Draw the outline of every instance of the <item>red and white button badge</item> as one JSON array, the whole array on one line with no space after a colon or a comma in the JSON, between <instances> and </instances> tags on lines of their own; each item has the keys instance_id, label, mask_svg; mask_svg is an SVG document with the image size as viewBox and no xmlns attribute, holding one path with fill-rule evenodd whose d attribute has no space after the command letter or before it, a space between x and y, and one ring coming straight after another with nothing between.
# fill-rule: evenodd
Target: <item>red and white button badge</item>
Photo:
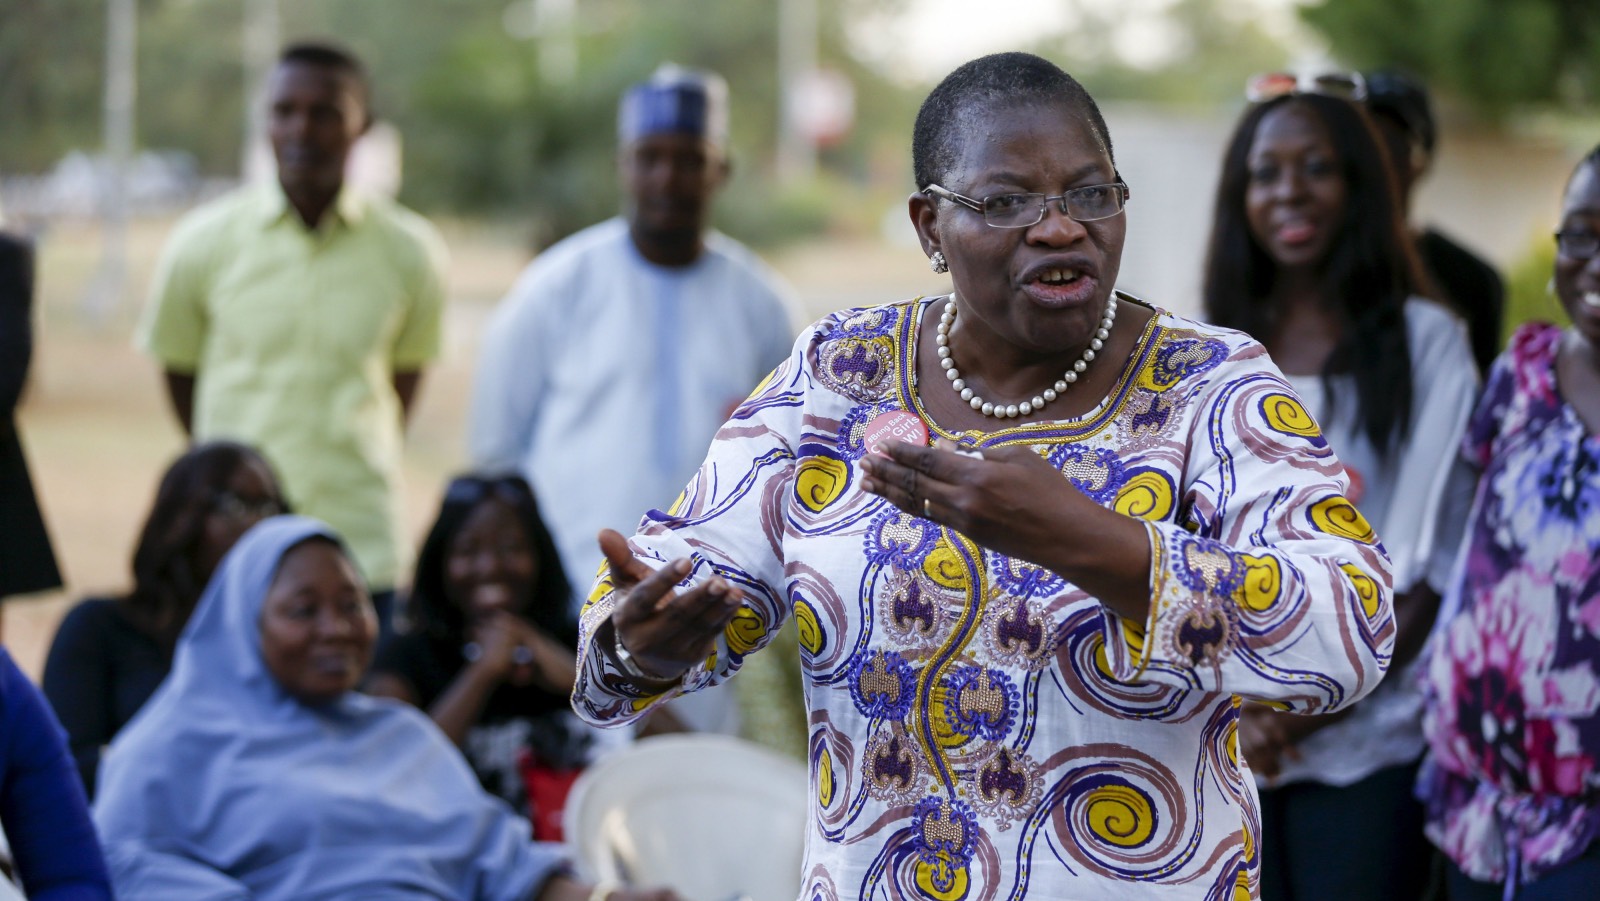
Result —
<instances>
[{"instance_id":1,"label":"red and white button badge","mask_svg":"<svg viewBox=\"0 0 1600 901\"><path fill-rule=\"evenodd\" d=\"M864 445L870 453L881 444L886 444L890 441L899 441L925 447L929 440L929 432L919 417L909 412L896 410L881 413L871 419L867 424L864 436Z\"/></svg>"}]
</instances>

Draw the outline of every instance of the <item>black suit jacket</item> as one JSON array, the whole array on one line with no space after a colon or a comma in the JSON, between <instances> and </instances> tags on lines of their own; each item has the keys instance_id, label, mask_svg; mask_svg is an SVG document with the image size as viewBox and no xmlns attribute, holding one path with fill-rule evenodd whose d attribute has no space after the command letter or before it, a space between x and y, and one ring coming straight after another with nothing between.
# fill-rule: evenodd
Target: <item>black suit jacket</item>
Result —
<instances>
[{"instance_id":1,"label":"black suit jacket","mask_svg":"<svg viewBox=\"0 0 1600 901\"><path fill-rule=\"evenodd\" d=\"M14 411L25 383L32 347L33 256L31 246L18 238L0 233L0 597L61 587L61 578L38 505L15 426Z\"/></svg>"}]
</instances>

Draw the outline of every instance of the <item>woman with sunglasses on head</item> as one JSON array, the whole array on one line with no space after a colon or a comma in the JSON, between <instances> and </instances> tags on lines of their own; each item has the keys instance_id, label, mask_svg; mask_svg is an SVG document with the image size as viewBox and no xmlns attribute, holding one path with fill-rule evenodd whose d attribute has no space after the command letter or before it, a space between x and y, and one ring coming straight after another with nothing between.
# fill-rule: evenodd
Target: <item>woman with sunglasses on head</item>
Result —
<instances>
[{"instance_id":1,"label":"woman with sunglasses on head","mask_svg":"<svg viewBox=\"0 0 1600 901\"><path fill-rule=\"evenodd\" d=\"M682 693L724 682L792 615L800 638L812 781L803 898L1258 898L1255 791L1233 743L1240 695L1313 712L1347 706L1379 682L1393 637L1387 559L1344 494L1337 463L1258 342L1154 308L1117 291L1129 196L1099 107L1076 80L1039 56L1005 52L966 63L942 81L921 105L911 143L916 183L907 211L931 265L954 283L949 295L839 312L805 330L788 359L731 415L695 478L668 511L648 511L632 541L602 532L606 563L583 615L575 709L595 723L625 723Z\"/></svg>"},{"instance_id":2,"label":"woman with sunglasses on head","mask_svg":"<svg viewBox=\"0 0 1600 901\"><path fill-rule=\"evenodd\" d=\"M1520 328L1491 370L1461 447L1465 461L1480 473L1462 553L1432 645L1426 683L1428 754L1418 788L1428 807L1427 834L1449 859L1447 886L1451 901L1572 901L1593 898L1600 883L1600 607L1600 238L1600 151L1598 146L1578 164L1565 189L1552 283L1571 327L1534 323Z\"/></svg>"},{"instance_id":3,"label":"woman with sunglasses on head","mask_svg":"<svg viewBox=\"0 0 1600 901\"><path fill-rule=\"evenodd\" d=\"M452 481L419 556L409 603L410 629L381 648L365 689L371 694L397 698L427 711L447 736L461 748L486 789L535 819L542 838L559 824L559 809L538 809L540 800L530 797L529 780L536 771L571 774L588 761L595 730L577 720L570 707L577 625L570 613L571 588L530 488L522 478L463 476ZM553 808L560 798L545 797L543 806Z\"/></svg>"},{"instance_id":4,"label":"woman with sunglasses on head","mask_svg":"<svg viewBox=\"0 0 1600 901\"><path fill-rule=\"evenodd\" d=\"M132 558L133 589L124 596L86 599L67 614L58 629L47 658L41 686L68 732L69 744L89 795L92 799L102 750L141 708L167 674L176 642L215 568L239 537L258 521L286 510L282 491L270 465L259 453L244 445L221 441L198 445L180 456L163 475Z\"/></svg>"},{"instance_id":5,"label":"woman with sunglasses on head","mask_svg":"<svg viewBox=\"0 0 1600 901\"><path fill-rule=\"evenodd\" d=\"M1371 695L1340 715L1297 716L1268 705L1247 704L1240 723L1240 749L1262 784L1262 896L1273 901L1416 899L1427 884L1431 854L1422 833L1422 810L1410 794L1422 749L1421 696L1411 664L1426 639L1456 545L1449 515L1459 522L1461 485L1450 478L1456 446L1476 392L1476 372L1463 325L1445 309L1418 296L1420 282L1383 147L1362 107L1359 76L1269 77L1253 80L1251 101L1225 152L1204 286L1205 310L1211 322L1239 329L1261 341L1303 401L1323 439L1341 460L1350 498L1372 524L1393 562L1397 634L1389 675ZM1338 835L1339 852L1330 853L1329 835Z\"/></svg>"}]
</instances>

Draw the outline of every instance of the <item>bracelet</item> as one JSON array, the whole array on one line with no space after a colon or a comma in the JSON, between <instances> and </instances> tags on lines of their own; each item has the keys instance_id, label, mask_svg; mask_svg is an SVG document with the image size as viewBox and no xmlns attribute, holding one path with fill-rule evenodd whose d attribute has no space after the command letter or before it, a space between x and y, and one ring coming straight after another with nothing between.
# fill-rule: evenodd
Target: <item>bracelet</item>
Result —
<instances>
[{"instance_id":1,"label":"bracelet","mask_svg":"<svg viewBox=\"0 0 1600 901\"><path fill-rule=\"evenodd\" d=\"M622 643L620 632L613 623L612 627L614 636L613 656L620 669L631 679L652 682L670 681L670 679L649 673L639 666L638 662Z\"/></svg>"},{"instance_id":2,"label":"bracelet","mask_svg":"<svg viewBox=\"0 0 1600 901\"><path fill-rule=\"evenodd\" d=\"M610 880L601 880L596 885L588 897L588 901L605 901L613 893L623 887L620 883Z\"/></svg>"}]
</instances>

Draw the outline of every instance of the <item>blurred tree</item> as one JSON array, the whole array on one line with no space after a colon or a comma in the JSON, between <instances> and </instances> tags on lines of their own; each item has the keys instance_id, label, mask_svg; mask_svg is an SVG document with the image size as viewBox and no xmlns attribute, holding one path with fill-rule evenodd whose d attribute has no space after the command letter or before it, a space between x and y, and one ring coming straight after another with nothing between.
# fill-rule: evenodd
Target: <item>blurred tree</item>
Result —
<instances>
[{"instance_id":1,"label":"blurred tree","mask_svg":"<svg viewBox=\"0 0 1600 901\"><path fill-rule=\"evenodd\" d=\"M374 111L397 126L405 143L404 199L430 212L488 213L535 221L541 240L552 240L618 209L613 164L616 104L622 90L666 60L719 71L730 81L736 181L719 210L719 221L759 243L830 221L829 207L803 186L775 186L770 173L778 116L776 5L715 0L575 0L571 36L578 55L569 81L546 65L535 0L278 0L283 41L331 36L352 48L372 70ZM201 173L229 175L238 173L248 105L243 64L244 4L239 0L139 0L137 139L143 147L179 149L194 155ZM103 73L104 0L0 0L0 173L43 172L68 151L101 146L100 101ZM858 127L843 143L825 152L823 186L864 174L886 133L906 139L915 97L853 60L843 38L845 20L853 11L895 9L906 0L820 0L819 61L846 73L856 86Z\"/></svg>"},{"instance_id":2,"label":"blurred tree","mask_svg":"<svg viewBox=\"0 0 1600 901\"><path fill-rule=\"evenodd\" d=\"M1541 233L1531 241L1523 257L1514 264L1506 275L1507 298L1502 331L1502 346L1508 341L1513 332L1524 323L1532 321L1553 322L1564 327L1571 324L1560 303L1550 290L1556 255L1555 243L1548 233Z\"/></svg>"},{"instance_id":3,"label":"blurred tree","mask_svg":"<svg viewBox=\"0 0 1600 901\"><path fill-rule=\"evenodd\" d=\"M1397 64L1411 70L1441 89L1449 90L1488 115L1502 115L1518 104L1552 104L1573 107L1600 102L1600 4L1592 0L1325 0L1300 11L1305 20L1328 37L1337 55L1362 68Z\"/></svg>"},{"instance_id":4,"label":"blurred tree","mask_svg":"<svg viewBox=\"0 0 1600 901\"><path fill-rule=\"evenodd\" d=\"M735 180L718 216L725 226L757 244L785 232L816 227L828 214L806 198L778 191L770 175L779 106L776 65L777 9L774 4L709 3L704 0L657 0L647 4L600 0L580 2L576 18L577 76L570 82L553 81L541 61L542 42L512 35L502 13L458 22L448 48L415 80L409 116L427 128L401 127L407 135L408 169L427 171L429 179L418 184L408 178L407 193L421 205L532 216L542 244L614 213L619 208L614 165L616 104L623 90L667 61L718 72L729 80ZM837 171L862 171L880 128L907 135L915 101L906 92L852 61L842 41L842 2L821 3L820 60L847 73L856 86L859 126L849 140L823 158Z\"/></svg>"},{"instance_id":5,"label":"blurred tree","mask_svg":"<svg viewBox=\"0 0 1600 901\"><path fill-rule=\"evenodd\" d=\"M0 0L0 174L43 171L55 162L67 148L99 145L101 127L100 112L104 62L105 6L103 0Z\"/></svg>"}]
</instances>

